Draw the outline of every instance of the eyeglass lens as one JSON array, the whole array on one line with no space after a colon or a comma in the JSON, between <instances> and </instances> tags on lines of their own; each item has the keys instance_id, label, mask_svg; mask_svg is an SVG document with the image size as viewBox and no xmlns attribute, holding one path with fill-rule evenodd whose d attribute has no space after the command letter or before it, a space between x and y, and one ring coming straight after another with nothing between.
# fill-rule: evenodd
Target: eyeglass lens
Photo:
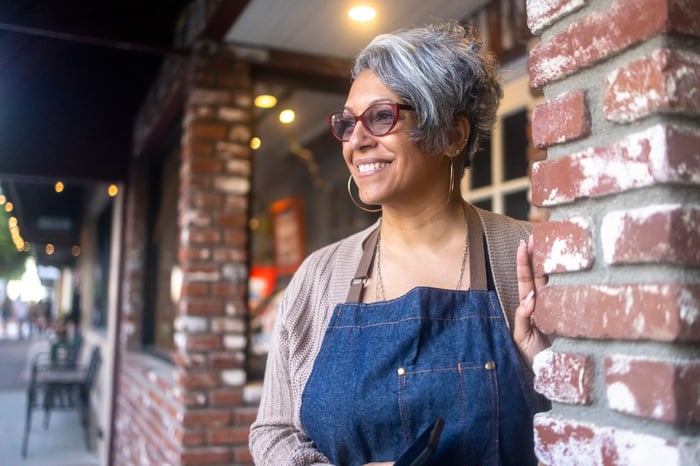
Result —
<instances>
[{"instance_id":1,"label":"eyeglass lens","mask_svg":"<svg viewBox=\"0 0 700 466\"><path fill-rule=\"evenodd\" d=\"M398 119L398 112L400 108L406 109L410 109L410 106L391 103L380 103L368 107L361 115L357 117L348 112L339 112L331 114L329 119L332 132L336 138L342 141L348 141L355 127L357 121L361 121L368 132L375 136L383 136L393 129Z\"/></svg>"}]
</instances>

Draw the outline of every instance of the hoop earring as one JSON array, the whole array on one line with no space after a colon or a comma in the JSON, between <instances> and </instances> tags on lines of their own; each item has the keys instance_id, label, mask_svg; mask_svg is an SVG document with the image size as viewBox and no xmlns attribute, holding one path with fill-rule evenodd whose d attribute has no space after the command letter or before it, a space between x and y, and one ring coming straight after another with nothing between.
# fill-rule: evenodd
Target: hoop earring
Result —
<instances>
[{"instance_id":1,"label":"hoop earring","mask_svg":"<svg viewBox=\"0 0 700 466\"><path fill-rule=\"evenodd\" d=\"M454 161L453 157L449 157L450 161L450 178L448 196L447 200L447 204L448 206L450 202L453 195L454 185L454 168L453 161Z\"/></svg>"},{"instance_id":2,"label":"hoop earring","mask_svg":"<svg viewBox=\"0 0 700 466\"><path fill-rule=\"evenodd\" d=\"M352 195L351 188L351 183L353 180L352 174L351 176L350 174L347 185L347 190L350 198L355 205L362 210L369 213L374 213L381 212L382 208L380 207L376 209L370 209L363 206L355 200L354 196Z\"/></svg>"}]
</instances>

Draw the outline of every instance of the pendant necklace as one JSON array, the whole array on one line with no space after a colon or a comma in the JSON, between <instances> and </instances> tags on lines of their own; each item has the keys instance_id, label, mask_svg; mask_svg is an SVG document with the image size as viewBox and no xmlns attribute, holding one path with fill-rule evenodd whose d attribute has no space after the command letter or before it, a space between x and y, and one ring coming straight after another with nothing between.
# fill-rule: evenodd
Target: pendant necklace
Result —
<instances>
[{"instance_id":1,"label":"pendant necklace","mask_svg":"<svg viewBox=\"0 0 700 466\"><path fill-rule=\"evenodd\" d=\"M378 235L375 251L376 259L376 273L377 285L375 288L375 300L380 301L385 301L385 293L381 269L381 224L380 226L380 231ZM468 228L466 232L462 259L457 284L455 289L460 290L462 286L463 277L465 269L467 256L468 252L469 242Z\"/></svg>"}]
</instances>

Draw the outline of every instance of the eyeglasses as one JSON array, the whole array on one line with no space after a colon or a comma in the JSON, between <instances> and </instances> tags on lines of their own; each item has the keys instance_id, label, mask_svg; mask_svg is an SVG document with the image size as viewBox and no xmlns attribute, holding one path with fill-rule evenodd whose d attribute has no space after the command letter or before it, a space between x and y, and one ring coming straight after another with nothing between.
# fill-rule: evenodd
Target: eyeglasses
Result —
<instances>
[{"instance_id":1,"label":"eyeglasses","mask_svg":"<svg viewBox=\"0 0 700 466\"><path fill-rule=\"evenodd\" d=\"M399 110L415 110L412 106L405 104L400 104L392 102L383 102L369 106L361 115L356 116L346 111L333 113L329 115L329 123L332 134L340 141L347 142L350 138L358 121L362 122L365 129L373 136L383 136L389 133L397 123L399 114Z\"/></svg>"}]
</instances>

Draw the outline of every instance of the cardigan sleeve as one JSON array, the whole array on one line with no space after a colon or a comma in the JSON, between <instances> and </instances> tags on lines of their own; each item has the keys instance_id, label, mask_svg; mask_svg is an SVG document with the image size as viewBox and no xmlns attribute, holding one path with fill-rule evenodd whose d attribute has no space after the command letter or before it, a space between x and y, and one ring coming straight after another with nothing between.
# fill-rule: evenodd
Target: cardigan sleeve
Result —
<instances>
[{"instance_id":1,"label":"cardigan sleeve","mask_svg":"<svg viewBox=\"0 0 700 466\"><path fill-rule=\"evenodd\" d=\"M303 391L321 345L330 316L337 304L345 301L351 280L360 258L362 242L371 231L371 227L341 241L325 247L311 254L300 267L290 282L280 302L267 361L260 405L256 420L252 425L249 439L250 449L257 466L287 466L330 465L329 459L316 449L312 441L304 431L300 418L301 400Z\"/></svg>"}]
</instances>

